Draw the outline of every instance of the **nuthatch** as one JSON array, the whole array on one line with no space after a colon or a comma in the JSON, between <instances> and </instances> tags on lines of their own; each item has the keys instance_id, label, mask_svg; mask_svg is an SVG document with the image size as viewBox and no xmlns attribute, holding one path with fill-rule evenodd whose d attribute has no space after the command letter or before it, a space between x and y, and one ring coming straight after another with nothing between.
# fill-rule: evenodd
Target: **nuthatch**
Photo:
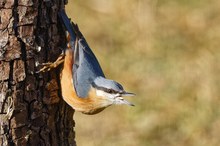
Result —
<instances>
[{"instance_id":1,"label":"nuthatch","mask_svg":"<svg viewBox=\"0 0 220 146\"><path fill-rule=\"evenodd\" d=\"M61 86L63 99L74 109L81 112L85 114L95 114L100 112L110 105L117 104L124 104L132 106L134 105L121 97L126 96L134 96L134 94L126 92L121 85L117 82L112 80L106 79L104 74L100 66L98 61L81 33L78 28L78 26L71 22L67 16L64 10L63 10L58 13L69 34L67 38L68 43L65 52L64 66L61 75Z\"/></svg>"}]
</instances>

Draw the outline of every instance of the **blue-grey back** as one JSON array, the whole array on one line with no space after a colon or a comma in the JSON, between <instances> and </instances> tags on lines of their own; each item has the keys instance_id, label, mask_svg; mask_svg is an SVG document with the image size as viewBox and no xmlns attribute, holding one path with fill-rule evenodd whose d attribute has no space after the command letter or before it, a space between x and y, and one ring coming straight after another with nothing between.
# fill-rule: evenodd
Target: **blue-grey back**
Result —
<instances>
[{"instance_id":1,"label":"blue-grey back","mask_svg":"<svg viewBox=\"0 0 220 146\"><path fill-rule=\"evenodd\" d=\"M75 48L75 55L73 70L74 85L77 95L82 98L86 97L93 81L94 81L94 79L100 76L103 77L105 77L100 65L94 54L88 45L84 38L78 40L78 46L79 47Z\"/></svg>"},{"instance_id":2,"label":"blue-grey back","mask_svg":"<svg viewBox=\"0 0 220 146\"><path fill-rule=\"evenodd\" d=\"M73 81L74 87L76 92L79 97L84 98L86 97L91 86L91 84L94 80L95 78L99 76L104 77L104 74L99 64L99 63L94 54L87 43L85 39L79 30L77 26L70 21L64 10L59 11L59 15L61 18L66 28L70 35L71 40L70 41L71 48L74 52L74 56L73 73ZM75 47L75 43L77 43L77 44Z\"/></svg>"}]
</instances>

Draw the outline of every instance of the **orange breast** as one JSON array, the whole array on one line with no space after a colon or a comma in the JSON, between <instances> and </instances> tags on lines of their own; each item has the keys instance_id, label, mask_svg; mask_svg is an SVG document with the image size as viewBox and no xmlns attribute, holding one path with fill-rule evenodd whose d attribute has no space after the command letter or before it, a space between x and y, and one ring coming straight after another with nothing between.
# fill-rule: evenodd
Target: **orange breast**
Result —
<instances>
[{"instance_id":1,"label":"orange breast","mask_svg":"<svg viewBox=\"0 0 220 146\"><path fill-rule=\"evenodd\" d=\"M91 88L90 93L89 91L88 97L84 98L79 98L76 93L74 88L72 74L73 56L72 50L71 49L67 49L66 52L64 63L64 66L61 75L61 86L63 99L74 109L77 111L79 111L86 114L95 114L101 111L109 105L105 99L104 97L97 97L94 89Z\"/></svg>"}]
</instances>

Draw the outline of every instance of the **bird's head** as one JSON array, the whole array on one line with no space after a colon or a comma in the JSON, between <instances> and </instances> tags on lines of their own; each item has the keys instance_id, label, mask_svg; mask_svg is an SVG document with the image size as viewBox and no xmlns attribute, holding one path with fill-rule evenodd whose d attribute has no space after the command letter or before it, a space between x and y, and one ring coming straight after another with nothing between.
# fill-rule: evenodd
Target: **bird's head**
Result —
<instances>
[{"instance_id":1,"label":"bird's head","mask_svg":"<svg viewBox=\"0 0 220 146\"><path fill-rule=\"evenodd\" d=\"M96 91L96 96L100 96L105 98L112 104L124 104L132 106L134 106L134 105L123 98L121 97L129 96L133 96L136 94L127 92L123 89L123 86L117 82L112 80L107 79L103 77L98 77L93 81L92 85L93 87Z\"/></svg>"}]
</instances>

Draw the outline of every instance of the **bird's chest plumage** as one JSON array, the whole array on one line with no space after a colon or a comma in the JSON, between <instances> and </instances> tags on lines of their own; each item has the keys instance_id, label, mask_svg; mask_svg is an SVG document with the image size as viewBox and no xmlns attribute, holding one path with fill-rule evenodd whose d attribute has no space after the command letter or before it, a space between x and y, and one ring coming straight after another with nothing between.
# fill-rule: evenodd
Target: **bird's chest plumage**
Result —
<instances>
[{"instance_id":1,"label":"bird's chest plumage","mask_svg":"<svg viewBox=\"0 0 220 146\"><path fill-rule=\"evenodd\" d=\"M104 97L97 97L96 95L96 91L93 89L89 91L88 96L89 97L83 98L78 97L76 93L74 88L72 71L73 61L73 55L71 50L70 49L66 51L65 61L64 62L64 66L61 75L61 87L63 99L73 108L77 111L79 111L86 114L95 114L100 112L108 106L110 105L106 104Z\"/></svg>"}]
</instances>

